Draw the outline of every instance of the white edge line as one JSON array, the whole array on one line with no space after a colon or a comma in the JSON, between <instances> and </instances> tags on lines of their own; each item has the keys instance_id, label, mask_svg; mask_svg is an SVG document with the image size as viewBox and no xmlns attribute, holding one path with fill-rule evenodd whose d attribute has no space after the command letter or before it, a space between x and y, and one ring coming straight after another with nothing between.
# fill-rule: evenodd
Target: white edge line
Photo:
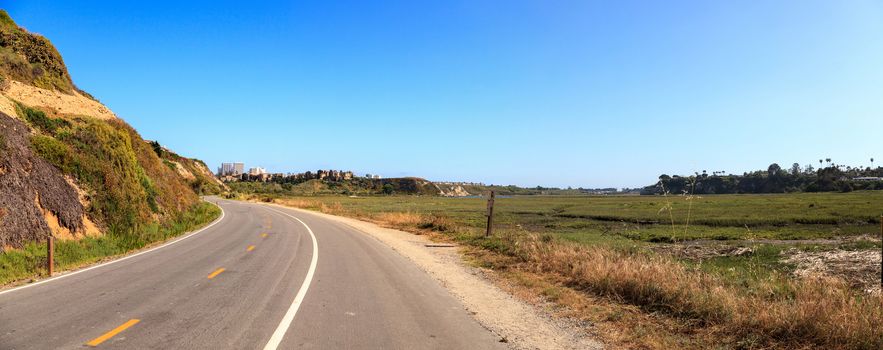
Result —
<instances>
[{"instance_id":1,"label":"white edge line","mask_svg":"<svg viewBox=\"0 0 883 350\"><path fill-rule=\"evenodd\" d=\"M125 256L115 260L110 261L79 270L25 285L6 290L0 291L0 295L20 290L58 280L63 278L68 277L94 269L116 263L169 246L189 238L213 226L222 220L225 216L225 211L220 206L213 202L221 211L221 216L210 224L198 230L180 237L174 240L152 248L130 255Z\"/></svg>"},{"instance_id":2,"label":"white edge line","mask_svg":"<svg viewBox=\"0 0 883 350\"><path fill-rule=\"evenodd\" d=\"M309 226L300 219L284 212L265 206L266 209L285 215L300 222L306 228L310 235L312 240L312 249L313 247L311 262L306 276L294 300L266 345L263 350L273 350L277 349L294 319L299 307L302 303L313 278L316 269L318 257L318 247L316 238Z\"/></svg>"}]
</instances>

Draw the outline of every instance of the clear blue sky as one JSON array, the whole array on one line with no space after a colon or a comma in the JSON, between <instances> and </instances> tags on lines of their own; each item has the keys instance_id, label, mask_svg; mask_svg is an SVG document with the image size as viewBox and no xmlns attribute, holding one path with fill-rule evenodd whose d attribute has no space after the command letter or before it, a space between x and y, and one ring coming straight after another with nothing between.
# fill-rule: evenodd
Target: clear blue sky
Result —
<instances>
[{"instance_id":1,"label":"clear blue sky","mask_svg":"<svg viewBox=\"0 0 883 350\"><path fill-rule=\"evenodd\" d=\"M427 1L302 2L191 1L0 1L18 23L51 39L63 55L76 83L100 99L149 139L155 139L183 155L200 158L215 168L221 161L240 161L278 171L302 171L320 168L349 169L391 176L419 176L435 180L464 180L500 184L601 187L648 185L661 173L723 170L741 173L777 162L787 169L793 162L818 164L818 159L828 157L841 164L868 165L871 156L883 157L883 3L867 1Z\"/></svg>"}]
</instances>

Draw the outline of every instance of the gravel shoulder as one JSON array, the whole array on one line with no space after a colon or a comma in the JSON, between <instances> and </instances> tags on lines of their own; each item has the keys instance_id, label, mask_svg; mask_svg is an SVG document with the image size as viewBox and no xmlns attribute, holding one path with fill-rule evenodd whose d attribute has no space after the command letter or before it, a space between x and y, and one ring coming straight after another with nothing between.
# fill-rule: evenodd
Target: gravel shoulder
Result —
<instances>
[{"instance_id":1,"label":"gravel shoulder","mask_svg":"<svg viewBox=\"0 0 883 350\"><path fill-rule=\"evenodd\" d=\"M604 348L599 342L584 335L580 330L554 320L546 313L516 299L484 277L479 269L465 264L461 255L456 247L426 247L435 244L427 238L402 231L381 227L373 223L275 204L272 205L321 217L345 224L382 242L413 262L435 279L458 299L480 324L507 341L512 349L599 349Z\"/></svg>"}]
</instances>

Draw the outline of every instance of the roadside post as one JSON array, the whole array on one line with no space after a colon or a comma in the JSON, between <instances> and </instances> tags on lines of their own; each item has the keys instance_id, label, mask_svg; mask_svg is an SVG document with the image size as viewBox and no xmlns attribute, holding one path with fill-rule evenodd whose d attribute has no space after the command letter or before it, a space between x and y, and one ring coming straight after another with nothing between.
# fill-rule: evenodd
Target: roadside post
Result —
<instances>
[{"instance_id":1,"label":"roadside post","mask_svg":"<svg viewBox=\"0 0 883 350\"><path fill-rule=\"evenodd\" d=\"M54 238L50 232L47 242L47 267L48 275L50 278L53 274L54 266Z\"/></svg>"},{"instance_id":2,"label":"roadside post","mask_svg":"<svg viewBox=\"0 0 883 350\"><path fill-rule=\"evenodd\" d=\"M883 215L882 213L880 218L881 234L881 287L883 287Z\"/></svg>"},{"instance_id":3,"label":"roadside post","mask_svg":"<svg viewBox=\"0 0 883 350\"><path fill-rule=\"evenodd\" d=\"M490 191L489 197L487 205L487 216L488 218L487 223L486 234L485 236L486 238L491 236L493 232L493 210L495 198L495 191Z\"/></svg>"}]
</instances>

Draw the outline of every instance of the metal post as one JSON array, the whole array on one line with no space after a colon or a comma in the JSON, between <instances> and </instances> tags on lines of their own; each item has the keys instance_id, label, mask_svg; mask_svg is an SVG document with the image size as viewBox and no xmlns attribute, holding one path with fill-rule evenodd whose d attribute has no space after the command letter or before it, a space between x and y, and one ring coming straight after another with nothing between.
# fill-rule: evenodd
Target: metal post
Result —
<instances>
[{"instance_id":1,"label":"metal post","mask_svg":"<svg viewBox=\"0 0 883 350\"><path fill-rule=\"evenodd\" d=\"M881 234L881 287L883 287L883 215L882 213L880 218Z\"/></svg>"},{"instance_id":2,"label":"metal post","mask_svg":"<svg viewBox=\"0 0 883 350\"><path fill-rule=\"evenodd\" d=\"M487 223L486 234L486 238L492 236L493 224L493 209L495 197L495 192L490 190L490 193L487 205L488 209L487 216L488 218Z\"/></svg>"},{"instance_id":3,"label":"metal post","mask_svg":"<svg viewBox=\"0 0 883 350\"><path fill-rule=\"evenodd\" d=\"M54 271L54 238L51 233L47 241L47 264L48 276L51 277Z\"/></svg>"}]
</instances>

